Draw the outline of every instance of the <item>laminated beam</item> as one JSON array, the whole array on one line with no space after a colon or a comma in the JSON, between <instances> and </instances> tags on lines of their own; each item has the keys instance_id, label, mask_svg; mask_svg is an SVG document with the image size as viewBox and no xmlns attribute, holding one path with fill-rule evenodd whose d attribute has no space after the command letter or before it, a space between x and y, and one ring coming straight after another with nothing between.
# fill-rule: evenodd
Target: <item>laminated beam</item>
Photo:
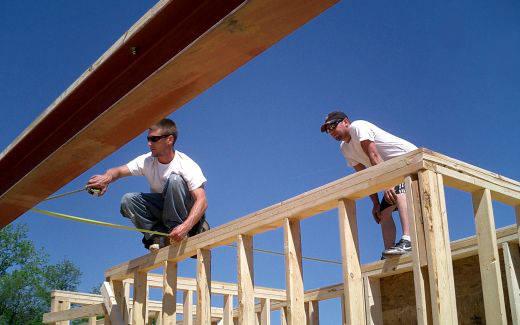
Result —
<instances>
[{"instance_id":1,"label":"laminated beam","mask_svg":"<svg viewBox=\"0 0 520 325\"><path fill-rule=\"evenodd\" d=\"M242 0L162 0L149 11L60 96L20 135L0 154L0 227L4 226L144 131L153 123L170 114L298 28L337 2L339 0L305 1L277 0L249 1Z\"/></svg>"}]
</instances>

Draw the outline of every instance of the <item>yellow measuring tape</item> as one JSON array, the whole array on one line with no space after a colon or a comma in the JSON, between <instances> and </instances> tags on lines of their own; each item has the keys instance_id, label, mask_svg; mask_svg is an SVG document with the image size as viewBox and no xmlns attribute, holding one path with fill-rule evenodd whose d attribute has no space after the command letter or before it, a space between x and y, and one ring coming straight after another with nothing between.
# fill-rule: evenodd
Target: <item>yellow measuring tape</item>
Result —
<instances>
[{"instance_id":1,"label":"yellow measuring tape","mask_svg":"<svg viewBox=\"0 0 520 325\"><path fill-rule=\"evenodd\" d=\"M64 214L35 208L33 208L29 210L31 211L49 216L90 224L113 228L139 232L144 232L157 235L165 236L169 236L169 234L161 232L144 229L142 229L116 224L95 220ZM308 257L302 257L302 259L319 262L341 265L341 262L330 260ZM260 249L253 249L253 251L270 254L284 256L285 254L273 251L266 250ZM227 246L236 248L236 245L225 245Z\"/></svg>"},{"instance_id":2,"label":"yellow measuring tape","mask_svg":"<svg viewBox=\"0 0 520 325\"><path fill-rule=\"evenodd\" d=\"M74 216L40 209L34 208L29 210L31 211L39 213L46 215L63 219L71 220L84 223L102 226L118 229L133 231L144 232L157 235L168 236L169 234L161 232L149 230L130 227L122 225L116 224L100 221L84 218Z\"/></svg>"}]
</instances>

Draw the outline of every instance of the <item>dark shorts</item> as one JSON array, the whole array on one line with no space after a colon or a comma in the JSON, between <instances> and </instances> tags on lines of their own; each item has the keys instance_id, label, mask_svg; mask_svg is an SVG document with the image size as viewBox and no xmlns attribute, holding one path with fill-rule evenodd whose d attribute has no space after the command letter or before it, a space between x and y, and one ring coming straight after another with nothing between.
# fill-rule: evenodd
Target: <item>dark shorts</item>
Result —
<instances>
[{"instance_id":1,"label":"dark shorts","mask_svg":"<svg viewBox=\"0 0 520 325\"><path fill-rule=\"evenodd\" d=\"M388 208L392 206L392 205L385 200L384 195L383 196L380 203L380 212L381 212ZM394 187L394 191L398 194L406 193L405 188L405 184L403 183L399 184ZM397 211L397 205L395 205L395 208L391 211Z\"/></svg>"}]
</instances>

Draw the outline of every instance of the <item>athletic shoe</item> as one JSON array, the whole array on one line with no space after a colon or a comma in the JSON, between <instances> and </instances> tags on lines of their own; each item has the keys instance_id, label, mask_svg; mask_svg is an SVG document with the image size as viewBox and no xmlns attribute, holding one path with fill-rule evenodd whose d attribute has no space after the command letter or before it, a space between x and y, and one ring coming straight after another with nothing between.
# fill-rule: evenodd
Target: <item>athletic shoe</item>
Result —
<instances>
[{"instance_id":1,"label":"athletic shoe","mask_svg":"<svg viewBox=\"0 0 520 325\"><path fill-rule=\"evenodd\" d=\"M396 245L390 248L385 250L383 253L385 255L402 255L411 252L411 242L407 240L403 239L401 239Z\"/></svg>"},{"instance_id":2,"label":"athletic shoe","mask_svg":"<svg viewBox=\"0 0 520 325\"><path fill-rule=\"evenodd\" d=\"M150 242L151 242L148 248L150 252L155 252L164 247L168 245L166 238L165 238L162 236L152 236L154 237L150 238Z\"/></svg>"},{"instance_id":3,"label":"athletic shoe","mask_svg":"<svg viewBox=\"0 0 520 325\"><path fill-rule=\"evenodd\" d=\"M149 249L150 252L155 252L159 250L160 249L160 245L158 244L151 244L148 249Z\"/></svg>"}]
</instances>

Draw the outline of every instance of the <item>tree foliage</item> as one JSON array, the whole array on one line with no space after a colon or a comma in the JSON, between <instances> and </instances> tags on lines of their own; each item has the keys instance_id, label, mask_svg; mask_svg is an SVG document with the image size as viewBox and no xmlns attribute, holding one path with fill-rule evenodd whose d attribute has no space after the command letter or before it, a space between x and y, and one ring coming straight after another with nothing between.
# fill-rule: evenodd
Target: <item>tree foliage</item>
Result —
<instances>
[{"instance_id":1,"label":"tree foliage","mask_svg":"<svg viewBox=\"0 0 520 325\"><path fill-rule=\"evenodd\" d=\"M81 274L80 270L70 261L66 259L56 264L49 264L47 255L42 249L37 249L27 237L27 227L23 225L14 226L9 225L0 230L0 325L35 324L42 324L42 314L50 310L50 291L55 290L76 290Z\"/></svg>"}]
</instances>

